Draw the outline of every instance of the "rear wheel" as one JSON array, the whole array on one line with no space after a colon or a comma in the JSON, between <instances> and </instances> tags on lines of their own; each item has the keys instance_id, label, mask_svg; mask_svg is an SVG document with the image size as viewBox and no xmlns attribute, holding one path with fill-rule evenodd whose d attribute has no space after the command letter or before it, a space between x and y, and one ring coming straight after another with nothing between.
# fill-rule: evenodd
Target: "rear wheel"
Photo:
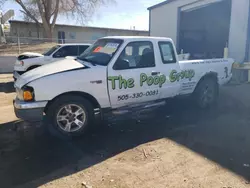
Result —
<instances>
[{"instance_id":1,"label":"rear wheel","mask_svg":"<svg viewBox=\"0 0 250 188\"><path fill-rule=\"evenodd\" d=\"M217 79L209 78L209 77L204 79L200 82L195 90L194 95L194 99L199 107L202 108L206 108L212 105L216 104L218 96L218 84L216 80Z\"/></svg>"},{"instance_id":2,"label":"rear wheel","mask_svg":"<svg viewBox=\"0 0 250 188\"><path fill-rule=\"evenodd\" d=\"M79 136L85 133L91 124L94 123L94 111L92 105L85 99L81 97L73 95L67 95L61 97L57 99L50 105L46 114L49 125L49 129L52 134L58 137L63 138L70 138L74 137Z\"/></svg>"}]
</instances>

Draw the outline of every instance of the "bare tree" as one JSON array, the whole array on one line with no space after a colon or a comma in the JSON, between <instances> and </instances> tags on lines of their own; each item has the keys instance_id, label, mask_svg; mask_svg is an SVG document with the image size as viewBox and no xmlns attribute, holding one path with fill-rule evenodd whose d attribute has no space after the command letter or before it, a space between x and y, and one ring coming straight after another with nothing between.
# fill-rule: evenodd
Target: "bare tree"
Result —
<instances>
[{"instance_id":1,"label":"bare tree","mask_svg":"<svg viewBox=\"0 0 250 188\"><path fill-rule=\"evenodd\" d=\"M0 0L0 8L2 8L3 4L7 1L5 0Z\"/></svg>"},{"instance_id":2,"label":"bare tree","mask_svg":"<svg viewBox=\"0 0 250 188\"><path fill-rule=\"evenodd\" d=\"M55 24L58 18L58 15L66 15L69 19L69 17L78 20L76 21L81 21L81 23L83 23L90 19L97 7L98 7L107 3L108 2L113 1L115 0L15 0L15 2L19 4L22 8L21 12L23 12L26 18L28 17L29 18L39 25L39 21L42 21L42 25L44 29L47 38L52 38L52 34L54 29Z\"/></svg>"},{"instance_id":3,"label":"bare tree","mask_svg":"<svg viewBox=\"0 0 250 188\"><path fill-rule=\"evenodd\" d=\"M38 21L40 18L39 11L35 8L32 6L28 6L26 7L28 11L29 11L33 18L34 18L36 19L32 19L25 11L21 10L20 11L22 14L23 12L23 20L27 22L35 22L36 24L37 39L38 38L40 37L40 25L41 25Z\"/></svg>"},{"instance_id":4,"label":"bare tree","mask_svg":"<svg viewBox=\"0 0 250 188\"><path fill-rule=\"evenodd\" d=\"M30 13L36 20L40 20L40 18L39 11L31 6L28 6L26 7L27 9ZM23 15L23 20L29 22L35 22L35 20L30 17L29 14L28 15L25 11L21 10L20 11Z\"/></svg>"}]
</instances>

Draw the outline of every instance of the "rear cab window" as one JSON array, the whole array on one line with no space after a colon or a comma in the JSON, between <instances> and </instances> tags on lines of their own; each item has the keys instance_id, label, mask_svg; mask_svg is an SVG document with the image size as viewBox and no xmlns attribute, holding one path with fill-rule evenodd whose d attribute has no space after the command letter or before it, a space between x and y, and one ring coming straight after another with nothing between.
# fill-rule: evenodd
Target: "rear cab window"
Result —
<instances>
[{"instance_id":1,"label":"rear cab window","mask_svg":"<svg viewBox=\"0 0 250 188\"><path fill-rule=\"evenodd\" d=\"M165 65L166 64L176 63L176 58L173 46L171 42L165 41L161 41L159 42L158 43L160 52L162 61Z\"/></svg>"}]
</instances>

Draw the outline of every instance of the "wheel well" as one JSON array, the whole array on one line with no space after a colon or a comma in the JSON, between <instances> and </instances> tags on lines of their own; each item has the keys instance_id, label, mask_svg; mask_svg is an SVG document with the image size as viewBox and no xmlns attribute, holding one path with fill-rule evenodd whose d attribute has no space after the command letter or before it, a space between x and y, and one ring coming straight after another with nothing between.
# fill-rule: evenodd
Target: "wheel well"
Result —
<instances>
[{"instance_id":1,"label":"wheel well","mask_svg":"<svg viewBox=\"0 0 250 188\"><path fill-rule=\"evenodd\" d=\"M208 73L207 73L203 76L202 77L199 81L198 84L197 83L195 90L201 82L206 79L211 78L209 79L214 79L217 84L218 87L218 74L215 72L210 72Z\"/></svg>"},{"instance_id":2,"label":"wheel well","mask_svg":"<svg viewBox=\"0 0 250 188\"><path fill-rule=\"evenodd\" d=\"M28 71L41 66L42 65L34 65L30 67L26 70Z\"/></svg>"},{"instance_id":3,"label":"wheel well","mask_svg":"<svg viewBox=\"0 0 250 188\"><path fill-rule=\"evenodd\" d=\"M89 101L93 106L95 108L100 108L100 105L96 99L97 98L95 98L91 95L87 93L81 92L68 92L57 96L48 102L48 103L45 108L44 112L46 113L46 112L51 104L56 100L61 97L67 95L73 95L82 97L88 100L89 100Z\"/></svg>"},{"instance_id":4,"label":"wheel well","mask_svg":"<svg viewBox=\"0 0 250 188\"><path fill-rule=\"evenodd\" d=\"M206 74L200 79L202 79L211 78L216 80L217 83L218 81L218 74L215 72L210 72Z\"/></svg>"}]
</instances>

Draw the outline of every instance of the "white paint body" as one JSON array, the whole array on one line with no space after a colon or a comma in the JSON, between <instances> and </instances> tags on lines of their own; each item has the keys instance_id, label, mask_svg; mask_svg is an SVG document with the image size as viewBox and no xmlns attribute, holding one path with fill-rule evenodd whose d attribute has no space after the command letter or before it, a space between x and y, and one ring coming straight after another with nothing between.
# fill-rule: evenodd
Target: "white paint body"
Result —
<instances>
[{"instance_id":1,"label":"white paint body","mask_svg":"<svg viewBox=\"0 0 250 188\"><path fill-rule=\"evenodd\" d=\"M50 101L59 95L71 92L80 92L89 94L96 99L100 106L100 108L116 108L138 103L147 102L178 96L178 95L191 94L202 77L207 74L212 72L217 74L218 78L218 83L221 85L226 84L232 77L231 71L233 62L233 59L216 59L204 60L184 61L168 64L163 64L160 53L158 42L169 42L174 46L173 42L170 38L148 37L107 37L110 38L121 39L124 41L116 53L107 66L93 65L83 61L71 59L66 59L43 66L30 71L24 74L16 81L15 86L16 88L20 89L27 85L34 89L35 97L35 101ZM153 44L155 60L155 67L145 68L140 68L129 70L114 70L113 66L121 53L129 42L149 41ZM153 85L149 86L145 84L140 87L140 74L144 73L150 76L153 71L159 72L161 75L166 75L166 82L160 87L157 85ZM112 83L108 78L112 76L118 76L121 75L125 79L133 78L135 86L127 89L121 88L112 89ZM195 75L190 79L180 79L179 81L171 82L171 72L174 70L178 72L184 71L191 69L195 71ZM151 91L156 89L159 93L156 95L125 100L118 101L117 98L122 95ZM229 74L225 75L225 67L228 71ZM189 84L191 84L188 89L184 87ZM177 58L176 50L174 50L175 55ZM101 81L101 83L97 83L94 81Z\"/></svg>"},{"instance_id":2,"label":"white paint body","mask_svg":"<svg viewBox=\"0 0 250 188\"><path fill-rule=\"evenodd\" d=\"M26 56L33 57L31 58L26 59L22 60L19 60L17 59L14 66L14 77L17 78L20 76L17 72L26 72L30 67L35 66L40 66L57 61L64 59L64 57L57 58L53 55L62 48L68 46L90 46L90 44L84 44L86 43L80 44L80 43L78 44L58 44L59 47L52 53L48 56L45 56L41 54L32 52L26 52L19 55L20 56L24 55ZM70 57L69 56L65 58L70 58ZM71 58L75 58L72 56Z\"/></svg>"},{"instance_id":3,"label":"white paint body","mask_svg":"<svg viewBox=\"0 0 250 188\"><path fill-rule=\"evenodd\" d=\"M22 60L24 63L25 64L21 65L20 60L17 59L15 64L14 67L14 71L27 71L28 68L34 66L40 66L46 64L62 59L64 58L53 58L53 56L45 56L41 54L37 53L27 52L19 55L26 55L31 56L35 54L36 56L36 57L28 59Z\"/></svg>"}]
</instances>

